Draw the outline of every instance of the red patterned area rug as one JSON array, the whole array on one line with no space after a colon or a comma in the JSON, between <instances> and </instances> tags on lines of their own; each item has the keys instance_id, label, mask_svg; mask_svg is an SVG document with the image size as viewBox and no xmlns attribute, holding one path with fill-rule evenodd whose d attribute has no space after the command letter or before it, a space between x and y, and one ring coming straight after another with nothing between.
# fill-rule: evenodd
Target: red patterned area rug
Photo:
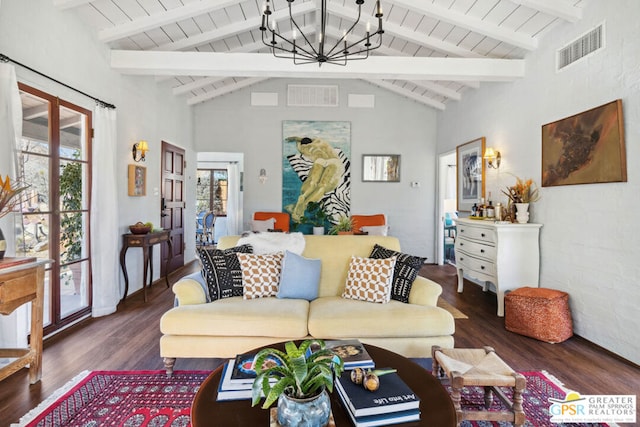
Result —
<instances>
[{"instance_id":1,"label":"red patterned area rug","mask_svg":"<svg viewBox=\"0 0 640 427\"><path fill-rule=\"evenodd\" d=\"M204 371L176 371L171 378L167 378L164 371L94 371L81 374L24 417L14 426L27 427L95 427L110 426L133 427L139 426L158 427L190 427L190 409L193 398L199 387L210 372ZM527 417L526 427L538 427L587 426L587 424L552 424L549 420L549 398L562 399L566 392L553 378L542 372L521 372L527 379L527 389L524 395L524 410ZM463 396L463 406L470 408L474 406L479 408L483 403L483 389L479 387L465 388ZM510 426L510 423L464 421L460 427ZM500 409L499 399L494 399L494 410ZM605 427L607 424L588 424L589 427ZM429 358L428 363L418 363L428 369Z\"/></svg>"},{"instance_id":2,"label":"red patterned area rug","mask_svg":"<svg viewBox=\"0 0 640 427\"><path fill-rule=\"evenodd\" d=\"M190 408L195 394L210 371L175 371L171 378L167 378L164 370L157 371L94 371L81 374L47 400L52 403L39 406L24 417L16 426L41 427L94 427L111 426L134 427L138 426L169 427L183 427L190 426Z\"/></svg>"}]
</instances>

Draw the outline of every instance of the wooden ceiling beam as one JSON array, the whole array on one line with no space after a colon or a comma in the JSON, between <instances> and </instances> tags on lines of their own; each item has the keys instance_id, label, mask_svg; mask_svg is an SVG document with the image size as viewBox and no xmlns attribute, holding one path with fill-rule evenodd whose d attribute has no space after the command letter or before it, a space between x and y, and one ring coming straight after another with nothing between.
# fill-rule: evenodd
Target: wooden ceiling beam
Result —
<instances>
[{"instance_id":1,"label":"wooden ceiling beam","mask_svg":"<svg viewBox=\"0 0 640 427\"><path fill-rule=\"evenodd\" d=\"M191 49L214 41L219 40L247 31L258 30L260 23L259 21L253 22L249 20L228 25L177 41L159 46L152 50L165 51L174 51ZM292 12L293 16L297 16L308 13L316 9L314 2L307 2L292 7ZM270 16L277 21L289 18L288 9L281 9Z\"/></svg>"},{"instance_id":2,"label":"wooden ceiling beam","mask_svg":"<svg viewBox=\"0 0 640 427\"><path fill-rule=\"evenodd\" d=\"M246 87L253 85L266 80L266 78L246 78L234 84L226 85L224 87L208 92L205 94L191 97L187 99L187 105L194 105L220 96L240 89Z\"/></svg>"},{"instance_id":3,"label":"wooden ceiling beam","mask_svg":"<svg viewBox=\"0 0 640 427\"><path fill-rule=\"evenodd\" d=\"M73 8L88 4L92 2L94 0L53 0L53 2L54 6L62 10Z\"/></svg>"},{"instance_id":4,"label":"wooden ceiling beam","mask_svg":"<svg viewBox=\"0 0 640 427\"><path fill-rule=\"evenodd\" d=\"M111 50L111 68L124 74L139 75L225 76L244 77L330 78L347 79L374 79L480 81L512 81L525 76L525 60L478 58L393 57L373 56L363 61L351 61L347 67L338 67L327 64L320 68L317 64L295 65L293 61L276 58L269 54L192 52L170 52Z\"/></svg>"},{"instance_id":5,"label":"wooden ceiling beam","mask_svg":"<svg viewBox=\"0 0 640 427\"><path fill-rule=\"evenodd\" d=\"M194 2L159 13L139 18L119 25L101 30L98 35L101 41L107 43L121 39L166 25L177 22L237 4L237 0L203 0Z\"/></svg>"},{"instance_id":6,"label":"wooden ceiling beam","mask_svg":"<svg viewBox=\"0 0 640 427\"><path fill-rule=\"evenodd\" d=\"M451 43L443 41L431 36L413 31L396 24L385 22L383 26L385 32L383 38L390 35L402 38L409 42L431 49L436 50L442 53L459 57L476 58L482 58L483 56L470 50L463 48ZM355 21L357 18L357 11L341 6L330 4L327 8L331 14L340 18Z\"/></svg>"},{"instance_id":7,"label":"wooden ceiling beam","mask_svg":"<svg viewBox=\"0 0 640 427\"><path fill-rule=\"evenodd\" d=\"M569 22L574 23L582 19L582 9L563 1L553 0L511 0L514 4L522 5L546 14L557 17Z\"/></svg>"},{"instance_id":8,"label":"wooden ceiling beam","mask_svg":"<svg viewBox=\"0 0 640 427\"><path fill-rule=\"evenodd\" d=\"M526 50L532 51L538 48L538 41L531 37L488 22L481 19L439 6L433 3L422 0L391 0L391 3L408 9L423 15L426 15L459 27L464 28L469 30Z\"/></svg>"},{"instance_id":9,"label":"wooden ceiling beam","mask_svg":"<svg viewBox=\"0 0 640 427\"><path fill-rule=\"evenodd\" d=\"M440 110L445 110L446 107L444 103L431 99L415 93L407 89L398 86L390 82L382 80L368 79L364 79L370 83L385 89L403 96L414 100L418 102Z\"/></svg>"}]
</instances>

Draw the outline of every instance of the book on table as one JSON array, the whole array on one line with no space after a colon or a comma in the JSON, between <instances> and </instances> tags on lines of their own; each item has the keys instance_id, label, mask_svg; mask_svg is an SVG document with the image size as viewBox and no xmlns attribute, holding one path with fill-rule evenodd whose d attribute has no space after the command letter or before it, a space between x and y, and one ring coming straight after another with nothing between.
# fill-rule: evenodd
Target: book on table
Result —
<instances>
[{"instance_id":1,"label":"book on table","mask_svg":"<svg viewBox=\"0 0 640 427\"><path fill-rule=\"evenodd\" d=\"M344 368L347 370L351 370L357 367L364 368L372 368L375 366L374 362L364 346L358 339L350 339L348 340L325 340L325 347L332 350L336 354L341 357L344 363Z\"/></svg>"},{"instance_id":2,"label":"book on table","mask_svg":"<svg viewBox=\"0 0 640 427\"><path fill-rule=\"evenodd\" d=\"M398 412L419 410L420 402L419 398L400 377L397 373L391 373L379 376L380 384L379 389L373 392L367 390L361 385L353 383L350 378L350 372L346 371L335 381L335 386L346 409L357 419L361 417L384 414L391 417Z\"/></svg>"},{"instance_id":3,"label":"book on table","mask_svg":"<svg viewBox=\"0 0 640 427\"><path fill-rule=\"evenodd\" d=\"M224 364L220 382L218 388L218 400L250 399L253 383L256 377L256 373L254 369L254 360L256 353L247 353L238 355ZM272 383L276 382L275 377L268 380ZM269 359L268 363L277 363L279 362Z\"/></svg>"}]
</instances>

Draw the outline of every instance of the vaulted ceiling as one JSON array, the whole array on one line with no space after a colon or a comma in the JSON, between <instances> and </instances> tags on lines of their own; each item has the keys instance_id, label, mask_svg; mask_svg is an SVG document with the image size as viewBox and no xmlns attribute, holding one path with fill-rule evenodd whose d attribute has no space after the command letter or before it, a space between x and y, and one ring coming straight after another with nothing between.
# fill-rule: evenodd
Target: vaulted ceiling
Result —
<instances>
[{"instance_id":1,"label":"vaulted ceiling","mask_svg":"<svg viewBox=\"0 0 640 427\"><path fill-rule=\"evenodd\" d=\"M536 49L543 34L554 26L565 21L576 22L582 18L582 0L382 0L384 34L382 45L366 60L349 62L346 66L327 64L294 65L291 60L275 58L262 42L260 29L264 0L52 0L56 7L73 13L95 29L99 39L111 48L111 67L125 74L156 76L159 82L169 81L175 96L185 96L188 104L197 104L273 77L338 78L361 79L437 109L444 110L448 102L461 100L465 91L477 88L485 81L511 81L525 75L524 57ZM356 0L328 0L327 36L336 40L357 18ZM318 28L320 0L295 0L292 5L296 21L307 34L314 35ZM271 0L281 33L291 33L286 0ZM375 0L365 0L359 34L364 34L364 24L374 12Z\"/></svg>"}]
</instances>

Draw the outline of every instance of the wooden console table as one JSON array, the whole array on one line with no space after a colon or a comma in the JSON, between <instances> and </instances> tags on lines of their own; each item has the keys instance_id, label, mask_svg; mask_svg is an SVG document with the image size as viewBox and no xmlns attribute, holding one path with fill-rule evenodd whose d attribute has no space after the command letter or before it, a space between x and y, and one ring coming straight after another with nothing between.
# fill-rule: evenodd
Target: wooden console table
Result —
<instances>
[{"instance_id":1,"label":"wooden console table","mask_svg":"<svg viewBox=\"0 0 640 427\"><path fill-rule=\"evenodd\" d=\"M169 263L173 249L170 234L171 230L163 230L161 231L155 231L145 234L133 234L129 233L123 234L123 245L120 254L120 262L125 281L125 291L121 301L124 301L128 294L129 282L126 264L126 253L129 247L141 247L143 250L143 284L142 288L144 301L147 301L146 293L147 273L147 266L150 269L149 286L151 286L153 278L153 246L167 241L169 249L169 255L167 259L165 268L167 273L165 277L167 287L169 287L168 275Z\"/></svg>"},{"instance_id":2,"label":"wooden console table","mask_svg":"<svg viewBox=\"0 0 640 427\"><path fill-rule=\"evenodd\" d=\"M22 305L28 302L32 302L30 337L30 344L28 348L6 349L0 349L0 358L18 358L0 369L0 381L29 364L29 377L31 385L41 380L42 368L43 330L44 273L46 264L51 261L32 258L7 258L0 260L0 314L8 315Z\"/></svg>"}]
</instances>

